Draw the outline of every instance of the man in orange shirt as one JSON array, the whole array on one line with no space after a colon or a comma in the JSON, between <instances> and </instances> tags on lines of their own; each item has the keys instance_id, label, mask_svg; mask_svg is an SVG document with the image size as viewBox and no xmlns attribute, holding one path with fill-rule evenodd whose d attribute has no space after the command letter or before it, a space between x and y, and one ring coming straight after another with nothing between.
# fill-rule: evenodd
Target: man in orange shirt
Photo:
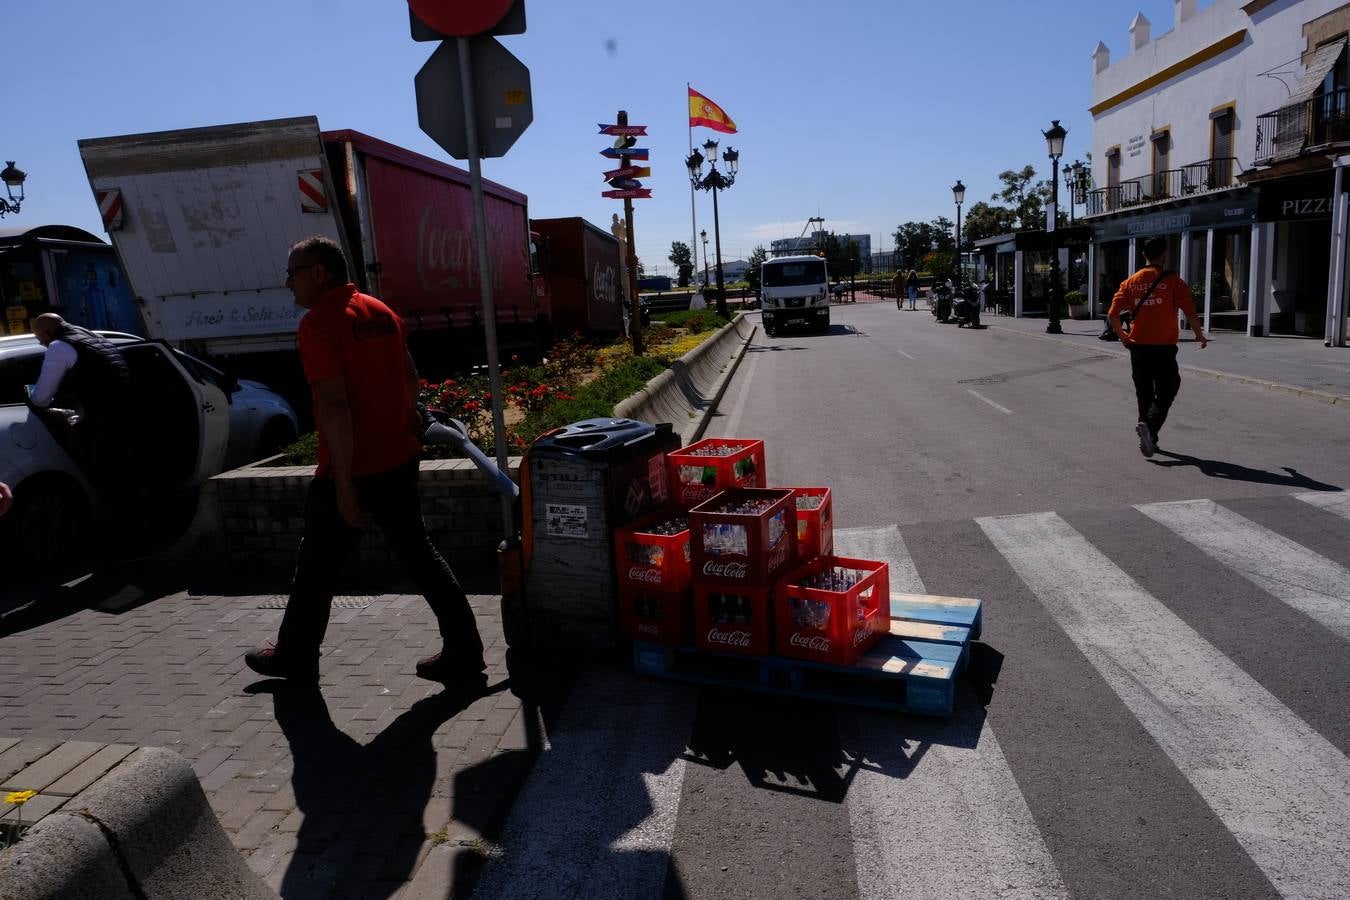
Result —
<instances>
[{"instance_id":1,"label":"man in orange shirt","mask_svg":"<svg viewBox=\"0 0 1350 900\"><path fill-rule=\"evenodd\" d=\"M1180 387L1180 375L1176 359L1179 334L1177 313L1184 314L1202 350L1208 341L1196 316L1191 292L1184 280L1174 273L1165 270L1168 254L1166 238L1155 237L1144 241L1143 250L1147 265L1124 281L1114 296L1108 315L1112 328L1130 352L1132 376L1136 393L1139 419L1136 428L1141 454L1151 458L1157 450L1158 434ZM1129 313L1131 324L1128 332L1122 324L1123 313Z\"/></svg>"},{"instance_id":2,"label":"man in orange shirt","mask_svg":"<svg viewBox=\"0 0 1350 900\"><path fill-rule=\"evenodd\" d=\"M417 490L421 445L416 433L420 422L416 409L418 376L406 348L401 320L385 305L347 282L348 264L341 248L327 237L309 237L291 247L285 279L297 305L308 310L297 331L301 361L311 386L319 439L318 466L307 496L304 533L288 603L276 644L248 652L245 663L261 675L317 682L319 656L339 570L355 550L367 524L378 523L401 564L423 592L437 620L444 650L416 664L419 677L478 689L486 684L483 648L467 598L450 569L425 532Z\"/></svg>"}]
</instances>

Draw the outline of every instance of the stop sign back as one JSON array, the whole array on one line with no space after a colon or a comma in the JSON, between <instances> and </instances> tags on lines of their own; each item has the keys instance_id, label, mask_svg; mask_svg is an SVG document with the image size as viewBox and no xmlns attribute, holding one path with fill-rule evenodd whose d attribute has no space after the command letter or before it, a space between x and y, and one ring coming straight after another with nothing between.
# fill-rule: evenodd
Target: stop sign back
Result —
<instances>
[{"instance_id":1,"label":"stop sign back","mask_svg":"<svg viewBox=\"0 0 1350 900\"><path fill-rule=\"evenodd\" d=\"M408 0L410 8L415 16L428 26L445 35L460 37L469 37L485 33L498 24L512 7L514 0L474 0L466 3L461 0Z\"/></svg>"}]
</instances>

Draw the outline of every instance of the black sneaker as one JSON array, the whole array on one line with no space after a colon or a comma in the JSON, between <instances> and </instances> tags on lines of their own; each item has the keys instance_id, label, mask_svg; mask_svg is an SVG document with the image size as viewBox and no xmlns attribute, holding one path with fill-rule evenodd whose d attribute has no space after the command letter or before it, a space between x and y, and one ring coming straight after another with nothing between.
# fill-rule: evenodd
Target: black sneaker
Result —
<instances>
[{"instance_id":1,"label":"black sneaker","mask_svg":"<svg viewBox=\"0 0 1350 900\"><path fill-rule=\"evenodd\" d=\"M1155 453L1157 449L1156 439L1153 436L1146 422L1138 422L1135 429L1139 439L1139 448L1141 453L1146 457L1151 458Z\"/></svg>"},{"instance_id":2,"label":"black sneaker","mask_svg":"<svg viewBox=\"0 0 1350 900\"><path fill-rule=\"evenodd\" d=\"M416 664L415 670L418 677L448 685L480 689L486 686L488 677L481 662L477 664L465 663L453 660L442 651L429 657L419 660Z\"/></svg>"},{"instance_id":3,"label":"black sneaker","mask_svg":"<svg viewBox=\"0 0 1350 900\"><path fill-rule=\"evenodd\" d=\"M245 653L245 661L248 667L258 674L273 678L283 678L294 681L313 684L319 681L318 661L317 657L305 662L294 660L280 655L274 645L268 645Z\"/></svg>"}]
</instances>

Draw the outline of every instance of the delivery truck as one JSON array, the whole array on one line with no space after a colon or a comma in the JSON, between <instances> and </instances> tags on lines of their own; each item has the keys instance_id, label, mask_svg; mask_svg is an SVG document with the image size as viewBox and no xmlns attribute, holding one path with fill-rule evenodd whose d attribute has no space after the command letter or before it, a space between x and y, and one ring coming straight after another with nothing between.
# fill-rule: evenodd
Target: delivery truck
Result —
<instances>
[{"instance_id":1,"label":"delivery truck","mask_svg":"<svg viewBox=\"0 0 1350 900\"><path fill-rule=\"evenodd\" d=\"M301 314L284 283L289 245L306 236L324 235L341 243L352 265L350 280L387 303L404 320L417 364L430 375L486 356L469 175L462 170L355 131L321 131L315 116L81 140L79 148L96 201L149 335L227 363L233 372L284 381L260 359L285 353L293 365L295 331ZM484 180L488 251L500 347L506 352L536 353L550 340L550 293L544 273L531 270L540 258L530 236L526 195Z\"/></svg>"},{"instance_id":2,"label":"delivery truck","mask_svg":"<svg viewBox=\"0 0 1350 900\"><path fill-rule=\"evenodd\" d=\"M552 325L558 334L585 333L595 335L614 335L623 331L620 244L614 235L580 217L531 219L531 232L547 246L548 270Z\"/></svg>"}]
</instances>

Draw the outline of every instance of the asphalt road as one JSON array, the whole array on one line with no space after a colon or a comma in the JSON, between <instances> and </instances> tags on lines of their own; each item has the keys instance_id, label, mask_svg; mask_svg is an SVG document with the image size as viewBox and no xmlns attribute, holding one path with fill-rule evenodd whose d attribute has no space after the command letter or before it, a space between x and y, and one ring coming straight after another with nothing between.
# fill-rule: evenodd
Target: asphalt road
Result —
<instances>
[{"instance_id":1,"label":"asphalt road","mask_svg":"<svg viewBox=\"0 0 1350 900\"><path fill-rule=\"evenodd\" d=\"M1138 453L1128 366L1125 360L1017 335L936 324L928 313L872 304L835 308L829 335L755 336L707 434L763 438L769 485L828 485L834 490L837 551L890 562L892 590L982 598L986 619L952 718L930 719L647 681L635 704L631 675L618 670L580 687L543 763L526 787L492 884L513 896L532 896L526 874L546 870L564 883L620 866L634 896L703 897L1345 897L1350 889L1350 499L1350 416L1343 410L1250 387L1186 377L1153 461ZM583 811L540 838L528 821L559 807ZM1204 351L1184 343L1182 359L1203 366Z\"/></svg>"}]
</instances>

